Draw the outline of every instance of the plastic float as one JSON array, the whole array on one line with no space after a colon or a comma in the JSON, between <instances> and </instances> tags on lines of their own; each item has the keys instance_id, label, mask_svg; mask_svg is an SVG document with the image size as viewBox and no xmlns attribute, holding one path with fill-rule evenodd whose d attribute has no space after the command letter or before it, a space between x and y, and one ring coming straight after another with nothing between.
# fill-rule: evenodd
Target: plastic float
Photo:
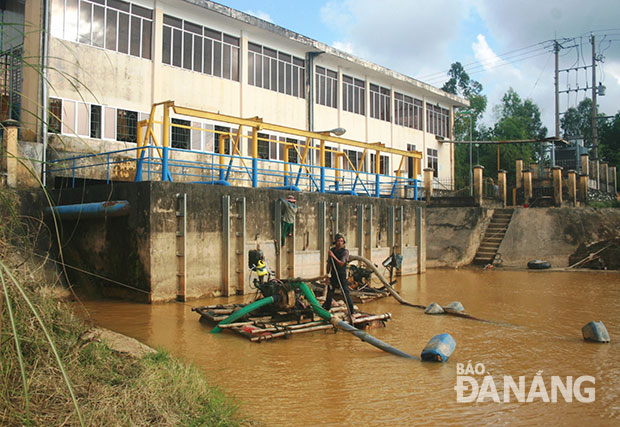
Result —
<instances>
[{"instance_id":1,"label":"plastic float","mask_svg":"<svg viewBox=\"0 0 620 427\"><path fill-rule=\"evenodd\" d=\"M582 327L582 333L584 340L589 341L602 343L606 343L610 342L610 337L608 332L602 321L591 321Z\"/></svg>"},{"instance_id":2,"label":"plastic float","mask_svg":"<svg viewBox=\"0 0 620 427\"><path fill-rule=\"evenodd\" d=\"M445 312L442 307L438 304L434 302L433 302L425 309L424 313L426 314L435 315L440 314L444 314Z\"/></svg>"},{"instance_id":3,"label":"plastic float","mask_svg":"<svg viewBox=\"0 0 620 427\"><path fill-rule=\"evenodd\" d=\"M435 336L429 341L422 351L421 358L424 361L446 362L455 348L456 344L451 335L444 333Z\"/></svg>"}]
</instances>

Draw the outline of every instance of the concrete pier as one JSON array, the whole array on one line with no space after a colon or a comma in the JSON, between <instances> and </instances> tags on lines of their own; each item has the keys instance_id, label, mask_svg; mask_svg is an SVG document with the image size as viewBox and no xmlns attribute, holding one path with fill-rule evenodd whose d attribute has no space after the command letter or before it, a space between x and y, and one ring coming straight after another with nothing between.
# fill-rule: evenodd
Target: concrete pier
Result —
<instances>
[{"instance_id":1,"label":"concrete pier","mask_svg":"<svg viewBox=\"0 0 620 427\"><path fill-rule=\"evenodd\" d=\"M301 277L310 278L325 274L326 253L336 233L344 233L347 247L352 254L361 254L379 265L393 251L403 256L402 275L424 272L426 268L424 203L411 200L376 198L314 193L295 193L298 209L293 232L281 246L281 200L291 193L278 190L259 189L165 182L144 182L95 186L72 190L64 189L56 195L56 204L61 205L101 201L109 198L129 201L130 209L128 216L62 222L61 234L66 262L112 280L108 281L72 271L72 279L77 282L96 283L105 295L150 302L198 298L203 296L244 294L251 293L247 255L250 249L262 249L269 267L281 278ZM133 288L118 286L113 282L120 282Z\"/></svg>"}]
</instances>

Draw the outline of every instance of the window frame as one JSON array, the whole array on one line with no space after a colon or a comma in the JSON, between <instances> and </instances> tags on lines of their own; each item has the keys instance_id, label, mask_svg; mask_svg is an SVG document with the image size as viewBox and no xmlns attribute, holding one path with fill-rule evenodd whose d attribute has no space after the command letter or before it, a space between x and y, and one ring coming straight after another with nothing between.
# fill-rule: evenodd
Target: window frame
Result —
<instances>
[{"instance_id":1,"label":"window frame","mask_svg":"<svg viewBox=\"0 0 620 427\"><path fill-rule=\"evenodd\" d=\"M315 68L315 101L317 104L338 109L338 73L325 67L316 65Z\"/></svg>"},{"instance_id":2,"label":"window frame","mask_svg":"<svg viewBox=\"0 0 620 427\"><path fill-rule=\"evenodd\" d=\"M176 67L237 82L241 81L239 69L241 50L241 43L240 38L220 31L169 15L165 14L162 26L162 63Z\"/></svg>"},{"instance_id":3,"label":"window frame","mask_svg":"<svg viewBox=\"0 0 620 427\"><path fill-rule=\"evenodd\" d=\"M91 0L57 0L51 2L51 23L52 35L58 38L98 48L110 50L149 60L152 60L154 11L139 5L121 0L109 0L105 1Z\"/></svg>"},{"instance_id":4,"label":"window frame","mask_svg":"<svg viewBox=\"0 0 620 427\"><path fill-rule=\"evenodd\" d=\"M305 99L305 86L306 64L305 60L288 53L283 52L252 42L248 42L247 64L248 78L248 84L257 87L300 98Z\"/></svg>"},{"instance_id":5,"label":"window frame","mask_svg":"<svg viewBox=\"0 0 620 427\"><path fill-rule=\"evenodd\" d=\"M369 87L370 101L370 117L380 120L391 122L391 92L389 88L386 88L379 85L371 83Z\"/></svg>"}]
</instances>

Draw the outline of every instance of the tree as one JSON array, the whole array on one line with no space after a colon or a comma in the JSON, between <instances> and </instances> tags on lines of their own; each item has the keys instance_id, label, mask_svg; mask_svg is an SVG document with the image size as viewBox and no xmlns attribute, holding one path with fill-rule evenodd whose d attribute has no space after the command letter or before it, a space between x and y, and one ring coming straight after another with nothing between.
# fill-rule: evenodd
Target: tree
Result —
<instances>
[{"instance_id":1,"label":"tree","mask_svg":"<svg viewBox=\"0 0 620 427\"><path fill-rule=\"evenodd\" d=\"M485 111L487 104L487 99L485 95L481 95L483 87L479 82L472 80L459 62L454 62L448 72L449 80L443 85L442 89L446 92L461 96L470 101L470 107L466 110L471 114L463 115L456 113L454 123L454 136L455 140L477 140L480 136L477 129L479 120ZM465 144L457 144L455 148L455 181L457 189L466 186L469 182L469 147Z\"/></svg>"},{"instance_id":2,"label":"tree","mask_svg":"<svg viewBox=\"0 0 620 427\"><path fill-rule=\"evenodd\" d=\"M499 119L489 132L492 140L509 140L542 139L546 137L547 130L542 123L539 107L530 99L523 100L514 89L510 88L503 97L501 103L494 108ZM497 146L490 145L482 147L480 162L492 176L497 169L507 170L510 183L514 180L516 160L522 159L527 165L531 160L536 160L539 155L536 151L536 143L521 143L519 144L501 144L500 149L500 163L498 168L497 159Z\"/></svg>"},{"instance_id":3,"label":"tree","mask_svg":"<svg viewBox=\"0 0 620 427\"><path fill-rule=\"evenodd\" d=\"M592 140L592 100L589 98L585 98L576 107L570 107L561 119L560 123L563 134L563 138L568 140L573 139L583 139L585 146L591 146Z\"/></svg>"},{"instance_id":4,"label":"tree","mask_svg":"<svg viewBox=\"0 0 620 427\"><path fill-rule=\"evenodd\" d=\"M469 100L471 106L466 110L472 113L471 116L472 139L475 140L479 120L485 111L487 104L487 100L486 95L481 95L483 87L479 82L472 80L459 62L454 62L447 74L451 78L443 85L442 89L446 92L461 96ZM469 140L470 120L469 115L466 116L458 115L458 111L455 120L454 136L456 140Z\"/></svg>"},{"instance_id":5,"label":"tree","mask_svg":"<svg viewBox=\"0 0 620 427\"><path fill-rule=\"evenodd\" d=\"M600 141L599 142L599 153L602 159L606 161L611 165L620 166L620 112L618 112L611 121L603 120L604 121L599 120L598 124Z\"/></svg>"}]
</instances>

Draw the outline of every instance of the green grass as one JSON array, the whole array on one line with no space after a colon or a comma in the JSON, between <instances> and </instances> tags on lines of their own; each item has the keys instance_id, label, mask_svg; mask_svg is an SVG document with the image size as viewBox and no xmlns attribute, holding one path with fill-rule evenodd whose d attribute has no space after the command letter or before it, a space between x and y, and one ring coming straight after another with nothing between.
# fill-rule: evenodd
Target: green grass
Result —
<instances>
[{"instance_id":1,"label":"green grass","mask_svg":"<svg viewBox=\"0 0 620 427\"><path fill-rule=\"evenodd\" d=\"M24 230L33 229L13 220L15 210L0 206L0 216L4 225L0 227L0 267L2 271L0 289L0 425L18 425L161 426L234 426L252 424L240 416L237 404L222 391L211 385L202 372L194 366L184 363L161 350L140 359L114 351L103 342L85 340L80 337L92 327L74 314L73 307L52 297L51 289L59 285L60 277L51 266L32 256L24 242L33 237L24 234Z\"/></svg>"},{"instance_id":2,"label":"green grass","mask_svg":"<svg viewBox=\"0 0 620 427\"><path fill-rule=\"evenodd\" d=\"M618 200L612 200L610 201L591 201L587 202L587 206L589 207L598 208L620 208L620 201Z\"/></svg>"}]
</instances>

